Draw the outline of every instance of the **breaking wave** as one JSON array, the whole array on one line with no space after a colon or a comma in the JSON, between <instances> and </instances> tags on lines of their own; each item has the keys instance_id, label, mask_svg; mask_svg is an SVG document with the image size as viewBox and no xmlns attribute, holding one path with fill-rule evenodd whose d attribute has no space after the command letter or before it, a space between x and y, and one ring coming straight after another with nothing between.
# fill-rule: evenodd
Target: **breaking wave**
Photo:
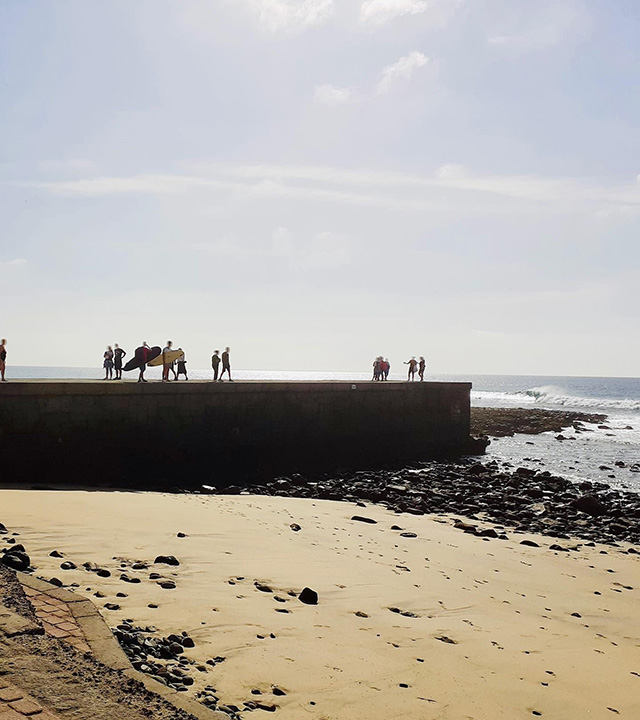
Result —
<instances>
[{"instance_id":1,"label":"breaking wave","mask_svg":"<svg viewBox=\"0 0 640 720\"><path fill-rule=\"evenodd\" d=\"M472 391L472 399L485 404L489 402L505 403L519 405L525 404L530 405L555 406L601 410L640 411L640 401L626 398L620 399L571 396L560 387L552 386L541 386L517 392L504 392Z\"/></svg>"}]
</instances>

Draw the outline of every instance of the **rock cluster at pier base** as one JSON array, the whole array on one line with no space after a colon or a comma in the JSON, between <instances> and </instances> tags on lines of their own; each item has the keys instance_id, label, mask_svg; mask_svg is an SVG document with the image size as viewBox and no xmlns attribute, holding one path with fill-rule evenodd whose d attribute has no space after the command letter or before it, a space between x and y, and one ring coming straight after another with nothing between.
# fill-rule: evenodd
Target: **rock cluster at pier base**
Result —
<instances>
[{"instance_id":1,"label":"rock cluster at pier base","mask_svg":"<svg viewBox=\"0 0 640 720\"><path fill-rule=\"evenodd\" d=\"M622 541L640 545L640 494L616 490L603 482L585 482L575 484L561 477L523 467L508 472L494 461L485 463L466 461L447 463L433 461L415 463L402 470L383 470L304 477L299 474L283 477L242 490L238 486L219 491L234 494L241 492L292 497L379 503L396 512L413 514L450 513L473 519L488 520L513 529L563 538L571 536L590 541L611 543Z\"/></svg>"}]
</instances>

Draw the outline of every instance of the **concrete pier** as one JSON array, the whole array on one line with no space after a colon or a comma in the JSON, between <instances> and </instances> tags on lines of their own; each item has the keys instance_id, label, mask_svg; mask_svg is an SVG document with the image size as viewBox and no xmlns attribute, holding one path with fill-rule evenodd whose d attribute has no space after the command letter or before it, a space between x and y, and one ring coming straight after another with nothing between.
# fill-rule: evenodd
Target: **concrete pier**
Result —
<instances>
[{"instance_id":1,"label":"concrete pier","mask_svg":"<svg viewBox=\"0 0 640 720\"><path fill-rule=\"evenodd\" d=\"M51 381L15 381L0 385L0 476L3 482L80 482L97 486L157 487L198 483L223 484L239 473L248 477L283 471L361 467L459 454L469 451L470 405L470 383L268 382L215 383L200 381L138 384L133 382Z\"/></svg>"}]
</instances>

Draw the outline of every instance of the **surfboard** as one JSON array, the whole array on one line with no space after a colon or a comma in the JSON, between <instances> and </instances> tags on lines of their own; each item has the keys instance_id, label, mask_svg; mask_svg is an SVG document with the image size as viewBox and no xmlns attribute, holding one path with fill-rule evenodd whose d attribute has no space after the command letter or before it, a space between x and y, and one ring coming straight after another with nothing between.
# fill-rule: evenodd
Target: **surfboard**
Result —
<instances>
[{"instance_id":1,"label":"surfboard","mask_svg":"<svg viewBox=\"0 0 640 720\"><path fill-rule=\"evenodd\" d=\"M180 350L171 350L171 351L164 353L164 357L162 353L157 357L147 362L147 365L151 367L164 365L164 361L165 363L170 364L174 361L181 359L184 355L184 351Z\"/></svg>"},{"instance_id":2,"label":"surfboard","mask_svg":"<svg viewBox=\"0 0 640 720\"><path fill-rule=\"evenodd\" d=\"M134 357L132 358L124 365L123 370L128 372L128 371L136 369L140 367L144 364L144 347L141 346L136 349L134 353ZM147 364L152 360L162 354L162 350L158 345L153 347L149 348Z\"/></svg>"}]
</instances>

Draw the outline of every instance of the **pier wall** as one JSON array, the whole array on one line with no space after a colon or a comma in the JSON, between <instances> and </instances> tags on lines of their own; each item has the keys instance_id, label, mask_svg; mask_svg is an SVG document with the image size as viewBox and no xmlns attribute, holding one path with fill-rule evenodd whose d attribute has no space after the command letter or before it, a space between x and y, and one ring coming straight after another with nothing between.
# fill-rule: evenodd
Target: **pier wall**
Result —
<instances>
[{"instance_id":1,"label":"pier wall","mask_svg":"<svg viewBox=\"0 0 640 720\"><path fill-rule=\"evenodd\" d=\"M93 485L168 486L194 482L221 485L238 473L248 476L281 471L362 467L464 453L469 447L471 383L261 382L214 383L197 381L141 384L126 382L14 381L0 387L0 477L2 482L81 482Z\"/></svg>"}]
</instances>

